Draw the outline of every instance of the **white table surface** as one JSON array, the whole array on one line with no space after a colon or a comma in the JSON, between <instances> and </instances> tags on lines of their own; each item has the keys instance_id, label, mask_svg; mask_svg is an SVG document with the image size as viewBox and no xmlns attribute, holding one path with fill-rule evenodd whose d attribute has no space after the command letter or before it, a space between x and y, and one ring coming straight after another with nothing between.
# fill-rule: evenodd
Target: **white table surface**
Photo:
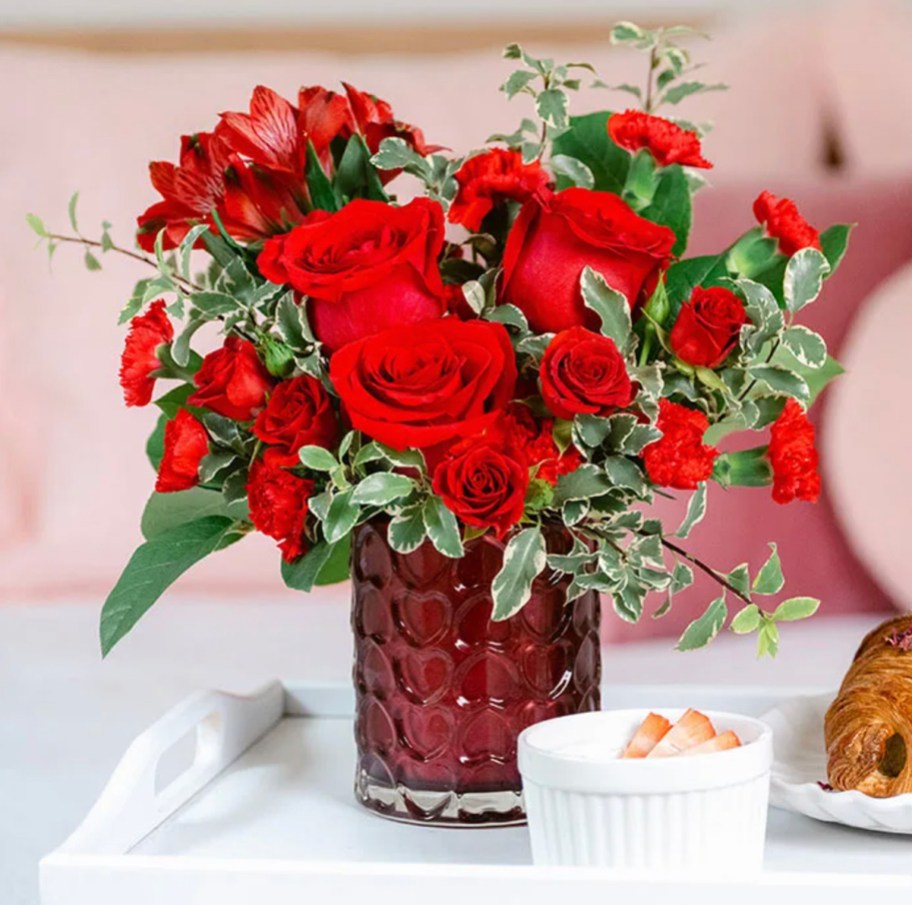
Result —
<instances>
[{"instance_id":1,"label":"white table surface","mask_svg":"<svg viewBox=\"0 0 912 905\"><path fill-rule=\"evenodd\" d=\"M37 905L37 860L58 845L82 819L132 738L187 694L204 686L245 693L272 678L348 680L351 656L346 588L340 587L299 601L232 603L173 597L159 604L104 663L100 659L97 637L98 601L79 600L51 605L0 605L0 904ZM605 681L632 684L685 683L832 687L838 684L861 637L877 621L869 617L820 619L785 627L782 649L776 662L755 660L753 640L724 635L707 650L689 654L674 653L671 640L656 640L607 648L604 659Z\"/></svg>"}]
</instances>

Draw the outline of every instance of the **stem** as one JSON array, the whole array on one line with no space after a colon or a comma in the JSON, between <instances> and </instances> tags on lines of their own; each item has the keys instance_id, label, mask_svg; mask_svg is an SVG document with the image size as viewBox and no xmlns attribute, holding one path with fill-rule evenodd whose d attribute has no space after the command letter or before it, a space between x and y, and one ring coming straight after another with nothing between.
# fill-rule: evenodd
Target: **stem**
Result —
<instances>
[{"instance_id":1,"label":"stem","mask_svg":"<svg viewBox=\"0 0 912 905\"><path fill-rule=\"evenodd\" d=\"M663 536L661 539L663 546L687 560L747 604L753 603L749 598L735 587L715 570L699 559Z\"/></svg>"},{"instance_id":2,"label":"stem","mask_svg":"<svg viewBox=\"0 0 912 905\"><path fill-rule=\"evenodd\" d=\"M80 236L69 236L53 233L48 233L46 238L57 242L77 244L87 247L105 250L100 241L88 239ZM110 243L106 250L112 251L148 265L158 270L158 262L143 254L129 250L115 244ZM172 278L190 288L197 291L203 290L191 281L187 280L179 274L175 273Z\"/></svg>"},{"instance_id":3,"label":"stem","mask_svg":"<svg viewBox=\"0 0 912 905\"><path fill-rule=\"evenodd\" d=\"M738 402L742 402L749 394L756 385L758 379L754 378L748 386L741 393L738 398ZM780 340L777 338L773 343L766 358L765 364L769 364L771 361L780 344Z\"/></svg>"},{"instance_id":4,"label":"stem","mask_svg":"<svg viewBox=\"0 0 912 905\"><path fill-rule=\"evenodd\" d=\"M646 95L644 105L644 109L646 113L652 113L653 75L656 65L656 53L657 45L650 50L649 59L649 67L646 90Z\"/></svg>"}]
</instances>

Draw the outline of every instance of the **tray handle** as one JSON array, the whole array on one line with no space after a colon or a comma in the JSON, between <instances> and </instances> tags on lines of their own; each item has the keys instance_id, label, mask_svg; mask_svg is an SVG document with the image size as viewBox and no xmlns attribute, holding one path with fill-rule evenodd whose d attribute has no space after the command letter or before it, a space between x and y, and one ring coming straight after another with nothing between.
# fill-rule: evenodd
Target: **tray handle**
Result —
<instances>
[{"instance_id":1,"label":"tray handle","mask_svg":"<svg viewBox=\"0 0 912 905\"><path fill-rule=\"evenodd\" d=\"M206 691L195 694L170 711L132 742L85 820L57 851L63 853L124 854L162 823L274 726L282 717L284 710L284 689L281 683L273 682L251 695L243 696L217 691ZM169 755L192 747L192 761L180 774L164 785L161 776Z\"/></svg>"}]
</instances>

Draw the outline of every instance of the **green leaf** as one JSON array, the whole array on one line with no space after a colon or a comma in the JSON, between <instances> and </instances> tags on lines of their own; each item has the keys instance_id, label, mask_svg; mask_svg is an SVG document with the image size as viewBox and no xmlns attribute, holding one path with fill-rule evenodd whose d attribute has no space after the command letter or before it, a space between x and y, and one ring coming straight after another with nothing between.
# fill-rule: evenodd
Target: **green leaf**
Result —
<instances>
[{"instance_id":1,"label":"green leaf","mask_svg":"<svg viewBox=\"0 0 912 905\"><path fill-rule=\"evenodd\" d=\"M561 476L558 480L555 490L555 504L560 505L569 501L587 501L611 490L613 485L603 470L592 464L583 464L572 472Z\"/></svg>"},{"instance_id":2,"label":"green leaf","mask_svg":"<svg viewBox=\"0 0 912 905\"><path fill-rule=\"evenodd\" d=\"M339 211L339 204L331 183L324 171L314 148L313 143L309 141L306 156L306 180L311 201L314 208L331 212Z\"/></svg>"},{"instance_id":3,"label":"green leaf","mask_svg":"<svg viewBox=\"0 0 912 905\"><path fill-rule=\"evenodd\" d=\"M435 496L429 496L423 505L423 516L426 532L435 548L442 554L451 558L461 558L464 552L457 521L455 515L448 509L440 498Z\"/></svg>"},{"instance_id":4,"label":"green leaf","mask_svg":"<svg viewBox=\"0 0 912 905\"><path fill-rule=\"evenodd\" d=\"M592 172L586 164L575 158L560 153L550 158L550 167L556 175L566 177L573 185L588 189L594 188L595 178Z\"/></svg>"},{"instance_id":5,"label":"green leaf","mask_svg":"<svg viewBox=\"0 0 912 905\"><path fill-rule=\"evenodd\" d=\"M623 353L630 338L631 328L630 306L625 296L620 292L609 286L603 276L587 265L582 271L580 282L583 299L586 306L597 313L601 320L601 333L614 341L618 349Z\"/></svg>"},{"instance_id":6,"label":"green leaf","mask_svg":"<svg viewBox=\"0 0 912 905\"><path fill-rule=\"evenodd\" d=\"M694 575L693 571L688 565L678 562L675 566L672 575L672 582L670 588L671 593L675 594L691 586L694 581Z\"/></svg>"},{"instance_id":7,"label":"green leaf","mask_svg":"<svg viewBox=\"0 0 912 905\"><path fill-rule=\"evenodd\" d=\"M333 497L323 523L324 536L327 542L333 544L347 536L354 527L360 515L360 507L353 502L353 489L348 489L337 494Z\"/></svg>"},{"instance_id":8,"label":"green leaf","mask_svg":"<svg viewBox=\"0 0 912 905\"><path fill-rule=\"evenodd\" d=\"M42 238L47 238L49 234L48 233L41 218L32 213L26 213L26 221L29 226L36 235Z\"/></svg>"},{"instance_id":9,"label":"green leaf","mask_svg":"<svg viewBox=\"0 0 912 905\"><path fill-rule=\"evenodd\" d=\"M823 279L830 270L830 266L822 253L814 248L804 248L795 253L789 260L786 266L783 287L784 296L788 308L793 312L797 312L815 300L820 294Z\"/></svg>"},{"instance_id":10,"label":"green leaf","mask_svg":"<svg viewBox=\"0 0 912 905\"><path fill-rule=\"evenodd\" d=\"M672 308L672 314L676 317L681 304L689 299L695 287L713 285L719 278L727 276L726 253L715 255L709 255L678 261L672 264L667 271L665 281L666 289Z\"/></svg>"},{"instance_id":11,"label":"green leaf","mask_svg":"<svg viewBox=\"0 0 912 905\"><path fill-rule=\"evenodd\" d=\"M828 384L834 379L844 373L844 370L838 361L829 355L821 368L811 368L801 363L785 347L780 347L773 357L771 364L788 369L793 372L806 382L809 393L807 405L812 404Z\"/></svg>"},{"instance_id":12,"label":"green leaf","mask_svg":"<svg viewBox=\"0 0 912 905\"><path fill-rule=\"evenodd\" d=\"M758 630L762 620L762 615L758 607L754 604L750 604L738 612L733 619L730 627L733 632L737 634L748 634Z\"/></svg>"},{"instance_id":13,"label":"green leaf","mask_svg":"<svg viewBox=\"0 0 912 905\"><path fill-rule=\"evenodd\" d=\"M577 159L593 173L595 190L612 192L620 195L624 188L631 159L630 154L613 143L607 134L607 122L611 113L604 111L581 116L572 116L569 121L569 129L554 139L552 147L553 154ZM558 188L566 188L571 182L564 177L558 179Z\"/></svg>"},{"instance_id":14,"label":"green leaf","mask_svg":"<svg viewBox=\"0 0 912 905\"><path fill-rule=\"evenodd\" d=\"M405 507L393 517L389 525L388 534L390 546L399 553L407 554L412 552L422 545L427 536L423 514L423 505L415 505Z\"/></svg>"},{"instance_id":15,"label":"green leaf","mask_svg":"<svg viewBox=\"0 0 912 905\"><path fill-rule=\"evenodd\" d=\"M544 538L540 529L535 527L521 530L511 538L504 551L502 567L492 582L492 597L494 605L492 616L492 621L502 621L511 617L529 601L533 580L546 568L546 547Z\"/></svg>"},{"instance_id":16,"label":"green leaf","mask_svg":"<svg viewBox=\"0 0 912 905\"><path fill-rule=\"evenodd\" d=\"M795 325L785 330L782 336L782 341L786 349L800 362L809 368L816 369L823 367L827 361L827 350L825 342L820 335L801 325Z\"/></svg>"},{"instance_id":17,"label":"green leaf","mask_svg":"<svg viewBox=\"0 0 912 905\"><path fill-rule=\"evenodd\" d=\"M147 456L152 466L153 470L158 471L164 451L164 433L165 427L169 419L166 415L162 414L159 417L155 427L147 440L145 450Z\"/></svg>"},{"instance_id":18,"label":"green leaf","mask_svg":"<svg viewBox=\"0 0 912 905\"><path fill-rule=\"evenodd\" d=\"M291 589L309 592L315 585L336 583L345 579L348 573L348 561L351 541L347 537L333 545L324 541L320 541L312 546L309 551L292 564L282 560L281 572L284 583Z\"/></svg>"},{"instance_id":19,"label":"green leaf","mask_svg":"<svg viewBox=\"0 0 912 905\"><path fill-rule=\"evenodd\" d=\"M812 597L794 597L781 602L772 614L772 619L778 622L802 620L811 616L816 612L820 605L820 600Z\"/></svg>"},{"instance_id":20,"label":"green leaf","mask_svg":"<svg viewBox=\"0 0 912 905\"><path fill-rule=\"evenodd\" d=\"M698 485L697 489L691 496L689 500L685 517L676 534L677 537L684 539L688 537L694 527L702 520L706 513L707 491L707 482L703 482Z\"/></svg>"},{"instance_id":21,"label":"green leaf","mask_svg":"<svg viewBox=\"0 0 912 905\"><path fill-rule=\"evenodd\" d=\"M677 643L677 651L689 651L703 647L715 638L724 626L728 613L724 593L724 594L712 602L702 616L691 622L687 627Z\"/></svg>"},{"instance_id":22,"label":"green leaf","mask_svg":"<svg viewBox=\"0 0 912 905\"><path fill-rule=\"evenodd\" d=\"M642 471L637 464L630 459L622 456L610 456L605 459L604 464L605 471L611 483L615 486L631 490L638 496L643 496L646 486Z\"/></svg>"},{"instance_id":23,"label":"green leaf","mask_svg":"<svg viewBox=\"0 0 912 905\"><path fill-rule=\"evenodd\" d=\"M77 221L77 208L79 197L79 193L77 190L70 198L68 204L68 218L73 230L78 233L79 229Z\"/></svg>"},{"instance_id":24,"label":"green leaf","mask_svg":"<svg viewBox=\"0 0 912 905\"><path fill-rule=\"evenodd\" d=\"M241 537L237 524L231 519L219 516L210 516L182 524L142 544L134 553L104 604L101 615L100 636L102 653L105 657L159 598L168 587L194 564L216 550L223 549Z\"/></svg>"},{"instance_id":25,"label":"green leaf","mask_svg":"<svg viewBox=\"0 0 912 905\"><path fill-rule=\"evenodd\" d=\"M758 658L767 655L775 657L778 651L779 643L779 632L775 621L765 617L758 634Z\"/></svg>"},{"instance_id":26,"label":"green leaf","mask_svg":"<svg viewBox=\"0 0 912 905\"><path fill-rule=\"evenodd\" d=\"M536 100L536 108L539 115L544 122L558 130L564 130L568 124L568 102L566 93L558 89L552 88L543 91L538 94Z\"/></svg>"},{"instance_id":27,"label":"green leaf","mask_svg":"<svg viewBox=\"0 0 912 905\"><path fill-rule=\"evenodd\" d=\"M650 40L651 34L644 30L632 22L627 21L623 21L615 24L612 28L610 35L611 44L638 43Z\"/></svg>"},{"instance_id":28,"label":"green leaf","mask_svg":"<svg viewBox=\"0 0 912 905\"><path fill-rule=\"evenodd\" d=\"M364 505L384 506L393 501L409 495L416 486L412 479L404 475L393 473L379 472L368 476L355 487L353 497L353 502Z\"/></svg>"},{"instance_id":29,"label":"green leaf","mask_svg":"<svg viewBox=\"0 0 912 905\"><path fill-rule=\"evenodd\" d=\"M98 271L102 269L102 265L96 256L92 252L87 249L84 254L84 265L88 271Z\"/></svg>"},{"instance_id":30,"label":"green leaf","mask_svg":"<svg viewBox=\"0 0 912 905\"><path fill-rule=\"evenodd\" d=\"M727 90L728 86L720 83L710 84L706 84L695 81L682 82L669 89L660 100L660 104L676 104L687 97L697 94L714 91Z\"/></svg>"},{"instance_id":31,"label":"green leaf","mask_svg":"<svg viewBox=\"0 0 912 905\"><path fill-rule=\"evenodd\" d=\"M776 240L765 235L761 226L750 230L737 240L726 255L726 264L728 269L741 277L750 279L766 270L774 260L777 254L778 244Z\"/></svg>"},{"instance_id":32,"label":"green leaf","mask_svg":"<svg viewBox=\"0 0 912 905\"><path fill-rule=\"evenodd\" d=\"M521 310L517 307L511 304L501 304L486 311L484 317L486 320L502 324L506 326L515 328L521 337L529 334L530 330L527 319Z\"/></svg>"},{"instance_id":33,"label":"green leaf","mask_svg":"<svg viewBox=\"0 0 912 905\"><path fill-rule=\"evenodd\" d=\"M246 506L244 502L229 505L220 492L197 487L186 490L169 493L153 493L147 502L141 518L141 529L144 539L151 540L167 534L180 525L211 516L220 516L234 520L246 518Z\"/></svg>"},{"instance_id":34,"label":"green leaf","mask_svg":"<svg viewBox=\"0 0 912 905\"><path fill-rule=\"evenodd\" d=\"M329 472L336 468L339 464L336 458L330 451L323 447L312 445L307 445L300 448L298 455L302 465L312 470L322 472Z\"/></svg>"},{"instance_id":35,"label":"green leaf","mask_svg":"<svg viewBox=\"0 0 912 905\"><path fill-rule=\"evenodd\" d=\"M339 161L334 180L334 194L343 198L365 197L370 200L388 202L389 198L384 189L378 173L370 161L370 151L361 135L357 134L351 136Z\"/></svg>"},{"instance_id":36,"label":"green leaf","mask_svg":"<svg viewBox=\"0 0 912 905\"><path fill-rule=\"evenodd\" d=\"M537 72L529 70L515 70L501 86L500 90L504 92L511 99L526 88L535 80L539 77Z\"/></svg>"},{"instance_id":37,"label":"green leaf","mask_svg":"<svg viewBox=\"0 0 912 905\"><path fill-rule=\"evenodd\" d=\"M776 594L784 587L784 578L776 543L770 543L771 554L763 566L756 575L752 585L753 592L765 596Z\"/></svg>"},{"instance_id":38,"label":"green leaf","mask_svg":"<svg viewBox=\"0 0 912 905\"><path fill-rule=\"evenodd\" d=\"M756 365L749 369L749 375L766 389L771 395L786 396L794 398L806 408L810 402L810 390L807 383L801 375L777 365Z\"/></svg>"},{"instance_id":39,"label":"green leaf","mask_svg":"<svg viewBox=\"0 0 912 905\"><path fill-rule=\"evenodd\" d=\"M294 292L287 292L278 301L275 314L277 328L283 340L298 353L302 353L313 343L314 339L307 323L304 306L295 302Z\"/></svg>"},{"instance_id":40,"label":"green leaf","mask_svg":"<svg viewBox=\"0 0 912 905\"><path fill-rule=\"evenodd\" d=\"M748 597L750 596L750 584L749 569L747 564L743 563L738 566L725 576L725 577L732 586L736 590Z\"/></svg>"},{"instance_id":41,"label":"green leaf","mask_svg":"<svg viewBox=\"0 0 912 905\"><path fill-rule=\"evenodd\" d=\"M655 223L669 227L674 232L676 239L672 253L677 257L683 254L686 248L691 225L692 215L691 194L686 176L680 165L674 164L662 169L659 173L657 187L651 204L640 212L641 216Z\"/></svg>"},{"instance_id":42,"label":"green leaf","mask_svg":"<svg viewBox=\"0 0 912 905\"><path fill-rule=\"evenodd\" d=\"M839 224L824 230L820 235L820 242L823 253L830 267L827 278L837 270L847 250L849 236L854 225Z\"/></svg>"}]
</instances>

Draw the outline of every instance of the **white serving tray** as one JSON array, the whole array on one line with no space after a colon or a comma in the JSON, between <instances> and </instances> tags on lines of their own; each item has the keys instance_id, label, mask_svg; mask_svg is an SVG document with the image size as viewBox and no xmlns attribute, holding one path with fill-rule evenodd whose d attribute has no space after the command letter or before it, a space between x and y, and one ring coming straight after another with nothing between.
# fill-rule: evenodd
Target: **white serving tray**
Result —
<instances>
[{"instance_id":1,"label":"white serving tray","mask_svg":"<svg viewBox=\"0 0 912 905\"><path fill-rule=\"evenodd\" d=\"M532 867L526 828L452 829L409 826L385 820L359 807L352 796L354 745L351 723L354 696L346 685L273 684L246 698L208 691L186 700L133 742L93 809L67 842L40 862L41 905L398 905L402 903L554 905L555 901L662 901L673 895L674 905L760 905L802 903L824 895L827 905L857 905L859 893L891 895L894 890L912 891L912 845L907 837L868 833L771 810L764 872L741 881L686 876L663 878L598 869ZM691 707L761 714L786 697L819 689L710 688L697 686L615 686L605 691L603 707Z\"/></svg>"}]
</instances>

